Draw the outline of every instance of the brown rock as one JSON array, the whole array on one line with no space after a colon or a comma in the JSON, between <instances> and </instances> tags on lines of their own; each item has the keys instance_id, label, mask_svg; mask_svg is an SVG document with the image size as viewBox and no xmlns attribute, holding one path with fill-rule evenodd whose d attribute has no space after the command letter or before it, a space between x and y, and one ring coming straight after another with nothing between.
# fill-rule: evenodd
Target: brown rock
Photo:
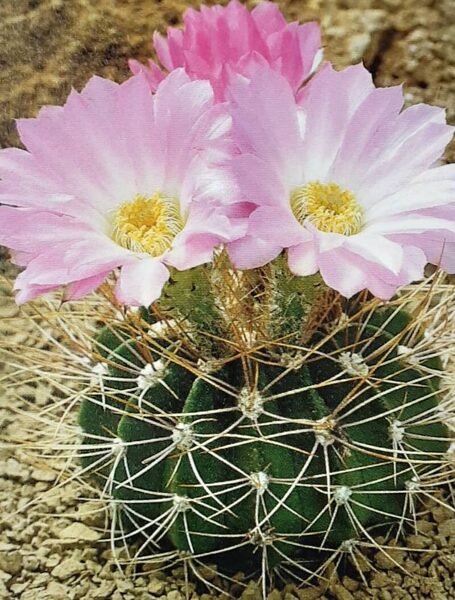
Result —
<instances>
[{"instance_id":1,"label":"brown rock","mask_svg":"<svg viewBox=\"0 0 455 600\"><path fill-rule=\"evenodd\" d=\"M78 541L83 542L92 541L96 541L102 537L100 533L92 529L81 523L74 523L61 530L58 534L59 538L64 542L71 542Z\"/></svg>"},{"instance_id":2,"label":"brown rock","mask_svg":"<svg viewBox=\"0 0 455 600\"><path fill-rule=\"evenodd\" d=\"M431 543L431 539L425 536L419 535L411 535L407 537L406 544L409 548L414 549L423 549L428 547Z\"/></svg>"},{"instance_id":3,"label":"brown rock","mask_svg":"<svg viewBox=\"0 0 455 600\"><path fill-rule=\"evenodd\" d=\"M406 555L405 551L393 548L387 548L383 551L379 551L375 556L375 562L378 567L382 569L391 569L395 568L397 564L401 565Z\"/></svg>"},{"instance_id":4,"label":"brown rock","mask_svg":"<svg viewBox=\"0 0 455 600\"><path fill-rule=\"evenodd\" d=\"M438 531L439 529L439 534L445 536L449 537L451 536L455 536L455 518L454 518L447 520L439 524Z\"/></svg>"},{"instance_id":5,"label":"brown rock","mask_svg":"<svg viewBox=\"0 0 455 600\"><path fill-rule=\"evenodd\" d=\"M160 595L163 591L165 587L165 582L161 580L157 579L152 579L149 584L148 583L147 589L151 594L156 595Z\"/></svg>"},{"instance_id":6,"label":"brown rock","mask_svg":"<svg viewBox=\"0 0 455 600\"><path fill-rule=\"evenodd\" d=\"M9 574L15 575L21 571L23 564L23 560L21 555L18 550L11 552L0 552L0 569Z\"/></svg>"},{"instance_id":7,"label":"brown rock","mask_svg":"<svg viewBox=\"0 0 455 600\"><path fill-rule=\"evenodd\" d=\"M62 584L54 581L51 581L47 587L46 591L49 596L57 600L61 600L68 597L68 588Z\"/></svg>"},{"instance_id":8,"label":"brown rock","mask_svg":"<svg viewBox=\"0 0 455 600\"><path fill-rule=\"evenodd\" d=\"M310 588L299 589L295 590L299 598L299 600L318 600L322 597L323 593L320 589L316 588L312 588L308 587Z\"/></svg>"},{"instance_id":9,"label":"brown rock","mask_svg":"<svg viewBox=\"0 0 455 600\"><path fill-rule=\"evenodd\" d=\"M51 572L52 576L56 577L60 580L65 580L84 571L84 564L78 561L71 558L68 558L56 566Z\"/></svg>"},{"instance_id":10,"label":"brown rock","mask_svg":"<svg viewBox=\"0 0 455 600\"><path fill-rule=\"evenodd\" d=\"M352 592L358 590L359 586L359 582L354 580L347 576L343 576L342 583L344 587L348 590Z\"/></svg>"},{"instance_id":11,"label":"brown rock","mask_svg":"<svg viewBox=\"0 0 455 600\"><path fill-rule=\"evenodd\" d=\"M111 598L115 588L115 584L113 582L103 581L100 585L96 590L92 592L92 596L93 600L103 600Z\"/></svg>"},{"instance_id":12,"label":"brown rock","mask_svg":"<svg viewBox=\"0 0 455 600\"><path fill-rule=\"evenodd\" d=\"M371 578L371 587L375 588L379 588L386 587L388 583L388 578L387 573L375 572Z\"/></svg>"},{"instance_id":13,"label":"brown rock","mask_svg":"<svg viewBox=\"0 0 455 600\"><path fill-rule=\"evenodd\" d=\"M257 582L253 581L250 581L241 596L241 600L262 600L262 593L259 586Z\"/></svg>"},{"instance_id":14,"label":"brown rock","mask_svg":"<svg viewBox=\"0 0 455 600\"><path fill-rule=\"evenodd\" d=\"M337 600L354 600L354 598L350 591L349 591L341 585L337 584L338 585L333 586L332 590L331 590Z\"/></svg>"},{"instance_id":15,"label":"brown rock","mask_svg":"<svg viewBox=\"0 0 455 600\"><path fill-rule=\"evenodd\" d=\"M31 478L39 482L53 482L57 475L54 471L47 469L34 468L31 473Z\"/></svg>"},{"instance_id":16,"label":"brown rock","mask_svg":"<svg viewBox=\"0 0 455 600\"><path fill-rule=\"evenodd\" d=\"M439 505L436 505L432 510L432 515L436 523L440 523L447 520L447 519L451 519L453 516L453 511L451 511L447 508L443 506Z\"/></svg>"}]
</instances>

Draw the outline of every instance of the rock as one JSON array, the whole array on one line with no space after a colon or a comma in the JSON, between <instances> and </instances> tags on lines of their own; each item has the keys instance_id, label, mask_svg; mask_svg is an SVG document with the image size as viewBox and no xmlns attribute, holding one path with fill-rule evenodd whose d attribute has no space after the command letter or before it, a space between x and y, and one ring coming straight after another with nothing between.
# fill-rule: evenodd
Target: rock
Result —
<instances>
[{"instance_id":1,"label":"rock","mask_svg":"<svg viewBox=\"0 0 455 600\"><path fill-rule=\"evenodd\" d=\"M268 594L267 599L268 600L281 600L281 593L276 589L274 589Z\"/></svg>"},{"instance_id":2,"label":"rock","mask_svg":"<svg viewBox=\"0 0 455 600\"><path fill-rule=\"evenodd\" d=\"M432 522L428 521L421 519L423 520L418 520L416 523L416 528L418 532L424 534L428 534L432 532L434 528L434 524Z\"/></svg>"},{"instance_id":3,"label":"rock","mask_svg":"<svg viewBox=\"0 0 455 600\"><path fill-rule=\"evenodd\" d=\"M358 34L350 36L349 42L348 44L349 54L352 62L355 63L360 61L367 51L370 45L371 41L371 36L368 32L363 32Z\"/></svg>"},{"instance_id":4,"label":"rock","mask_svg":"<svg viewBox=\"0 0 455 600\"><path fill-rule=\"evenodd\" d=\"M92 596L93 600L102 600L111 598L115 588L115 584L113 582L103 581L100 586L96 588L96 590L92 592Z\"/></svg>"},{"instance_id":5,"label":"rock","mask_svg":"<svg viewBox=\"0 0 455 600\"><path fill-rule=\"evenodd\" d=\"M23 464L19 463L15 458L9 458L6 462L4 469L5 474L8 478L19 480L23 482L27 481L29 476L29 472L27 468Z\"/></svg>"},{"instance_id":6,"label":"rock","mask_svg":"<svg viewBox=\"0 0 455 600\"><path fill-rule=\"evenodd\" d=\"M54 581L51 581L47 587L46 593L47 591L48 596L57 600L61 600L67 597L68 588L62 584Z\"/></svg>"},{"instance_id":7,"label":"rock","mask_svg":"<svg viewBox=\"0 0 455 600\"><path fill-rule=\"evenodd\" d=\"M160 595L163 591L165 587L165 582L161 580L157 579L152 579L148 585L147 588L148 592L155 595Z\"/></svg>"},{"instance_id":8,"label":"rock","mask_svg":"<svg viewBox=\"0 0 455 600\"><path fill-rule=\"evenodd\" d=\"M318 588L307 588L303 589L297 589L296 592L299 598L299 600L317 600L321 598L323 594L323 592Z\"/></svg>"},{"instance_id":9,"label":"rock","mask_svg":"<svg viewBox=\"0 0 455 600\"><path fill-rule=\"evenodd\" d=\"M20 572L22 568L23 564L23 560L21 555L18 550L11 552L0 552L0 570L2 570L9 574L14 575Z\"/></svg>"},{"instance_id":10,"label":"rock","mask_svg":"<svg viewBox=\"0 0 455 600\"><path fill-rule=\"evenodd\" d=\"M10 591L14 594L14 598L19 597L22 593L22 592L26 591L27 585L27 583L15 583L10 586ZM35 584L35 580L33 583L34 587L38 587Z\"/></svg>"},{"instance_id":11,"label":"rock","mask_svg":"<svg viewBox=\"0 0 455 600\"><path fill-rule=\"evenodd\" d=\"M403 561L407 554L402 550L392 548L388 548L383 551L378 551L375 556L375 562L378 567L382 569L391 569L395 568L397 564L401 565Z\"/></svg>"},{"instance_id":12,"label":"rock","mask_svg":"<svg viewBox=\"0 0 455 600\"><path fill-rule=\"evenodd\" d=\"M441 535L449 537L451 536L455 536L455 518L453 518L440 523L438 527L439 533Z\"/></svg>"},{"instance_id":13,"label":"rock","mask_svg":"<svg viewBox=\"0 0 455 600\"><path fill-rule=\"evenodd\" d=\"M354 580L347 576L343 576L342 583L344 587L348 590L352 592L356 591L359 587L359 582Z\"/></svg>"},{"instance_id":14,"label":"rock","mask_svg":"<svg viewBox=\"0 0 455 600\"><path fill-rule=\"evenodd\" d=\"M62 530L58 533L59 538L65 542L68 541L95 541L99 540L102 536L101 534L81 523L73 523Z\"/></svg>"},{"instance_id":15,"label":"rock","mask_svg":"<svg viewBox=\"0 0 455 600\"><path fill-rule=\"evenodd\" d=\"M387 573L375 572L371 578L371 587L376 588L380 588L387 587L389 580Z\"/></svg>"},{"instance_id":16,"label":"rock","mask_svg":"<svg viewBox=\"0 0 455 600\"><path fill-rule=\"evenodd\" d=\"M439 505L436 505L436 506L432 508L432 515L434 519L438 524L449 519L454 516L453 515L453 511L451 511L447 508L443 506Z\"/></svg>"},{"instance_id":17,"label":"rock","mask_svg":"<svg viewBox=\"0 0 455 600\"><path fill-rule=\"evenodd\" d=\"M337 600L354 600L354 598L352 594L340 584L337 584L333 586L331 590Z\"/></svg>"},{"instance_id":18,"label":"rock","mask_svg":"<svg viewBox=\"0 0 455 600\"><path fill-rule=\"evenodd\" d=\"M167 600L184 600L185 597L184 596L180 591L174 590L167 593Z\"/></svg>"},{"instance_id":19,"label":"rock","mask_svg":"<svg viewBox=\"0 0 455 600\"><path fill-rule=\"evenodd\" d=\"M38 589L34 589L30 590L30 589L26 590L21 594L20 599L21 600L40 600L45 598L45 591L41 588L36 588Z\"/></svg>"},{"instance_id":20,"label":"rock","mask_svg":"<svg viewBox=\"0 0 455 600\"><path fill-rule=\"evenodd\" d=\"M64 580L69 578L84 571L84 564L78 561L71 558L68 558L55 567L51 572L52 576L56 577L61 580Z\"/></svg>"},{"instance_id":21,"label":"rock","mask_svg":"<svg viewBox=\"0 0 455 600\"><path fill-rule=\"evenodd\" d=\"M78 509L77 513L77 517L80 521L89 526L94 526L103 527L104 523L105 515L105 508L100 501L90 501L82 504Z\"/></svg>"},{"instance_id":22,"label":"rock","mask_svg":"<svg viewBox=\"0 0 455 600\"><path fill-rule=\"evenodd\" d=\"M45 469L36 468L32 470L31 474L31 478L35 480L35 481L44 482L53 482L55 479L57 475L54 471L49 470Z\"/></svg>"},{"instance_id":23,"label":"rock","mask_svg":"<svg viewBox=\"0 0 455 600\"><path fill-rule=\"evenodd\" d=\"M425 536L419 535L409 535L406 543L409 548L413 549L417 549L417 550L426 548L431 544L431 539Z\"/></svg>"},{"instance_id":24,"label":"rock","mask_svg":"<svg viewBox=\"0 0 455 600\"><path fill-rule=\"evenodd\" d=\"M0 553L3 552L9 552L16 549L17 547L17 545L9 543L4 542L0 542Z\"/></svg>"},{"instance_id":25,"label":"rock","mask_svg":"<svg viewBox=\"0 0 455 600\"><path fill-rule=\"evenodd\" d=\"M253 581L250 581L241 596L241 600L262 600L262 593L259 586L257 582Z\"/></svg>"}]
</instances>

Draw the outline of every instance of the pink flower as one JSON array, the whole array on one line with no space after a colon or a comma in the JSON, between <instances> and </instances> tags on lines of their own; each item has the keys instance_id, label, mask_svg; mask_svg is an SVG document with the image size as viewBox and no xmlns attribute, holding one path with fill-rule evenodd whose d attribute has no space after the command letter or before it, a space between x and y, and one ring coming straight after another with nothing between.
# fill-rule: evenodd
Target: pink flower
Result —
<instances>
[{"instance_id":1,"label":"pink flower","mask_svg":"<svg viewBox=\"0 0 455 600\"><path fill-rule=\"evenodd\" d=\"M255 68L249 78L237 76L231 90L232 100L233 132L242 153L232 160L232 167L245 199L259 206L250 216L247 236L230 244L230 256L238 268L251 268L266 264L287 247L290 270L297 275L305 276L319 271L328 285L348 297L366 288L379 298L388 299L401 286L421 278L427 261L440 265L449 272L455 272L455 165L435 166L452 136L452 128L447 126L443 109L420 104L402 111L403 99L401 87L375 89L370 75L362 65L352 66L338 73L327 64L300 93L296 104L293 91L284 78L269 69Z\"/></svg>"},{"instance_id":2,"label":"pink flower","mask_svg":"<svg viewBox=\"0 0 455 600\"><path fill-rule=\"evenodd\" d=\"M160 61L169 72L178 67L184 67L191 79L209 79L214 87L217 99L224 99L229 74L233 72L242 73L248 64L259 61L267 64L286 78L293 90L297 91L302 84L317 68L322 57L320 31L317 23L312 22L301 25L297 23L287 23L278 7L270 2L262 2L250 12L238 0L231 0L227 6L201 7L200 12L190 8L184 13L184 29L169 28L166 38L156 32L154 36L154 45ZM134 73L145 71L153 90L165 75L152 60L147 68L137 61L131 60L130 67Z\"/></svg>"},{"instance_id":3,"label":"pink flower","mask_svg":"<svg viewBox=\"0 0 455 600\"><path fill-rule=\"evenodd\" d=\"M223 105L215 103L209 82L192 82L181 68L162 81L154 97L143 75L135 76L121 85L94 76L81 93L72 91L64 107L44 107L37 118L20 120L17 128L27 151L11 148L0 151L0 205L0 233L0 243L12 249L15 262L26 267L16 280L17 301L21 303L60 286L66 286L66 299L79 298L98 287L112 270L121 267L115 294L121 302L132 305L148 305L159 297L163 285L169 277L168 265L183 270L210 261L214 246L244 233L243 219L237 219L238 208L228 206L226 199L234 198L232 183L219 165L232 152L228 134L231 120Z\"/></svg>"}]
</instances>

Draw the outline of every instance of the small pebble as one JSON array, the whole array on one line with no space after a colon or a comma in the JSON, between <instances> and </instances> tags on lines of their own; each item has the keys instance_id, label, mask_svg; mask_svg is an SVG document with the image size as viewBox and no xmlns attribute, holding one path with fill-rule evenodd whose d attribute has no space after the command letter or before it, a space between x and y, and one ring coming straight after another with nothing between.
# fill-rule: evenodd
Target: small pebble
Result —
<instances>
[{"instance_id":1,"label":"small pebble","mask_svg":"<svg viewBox=\"0 0 455 600\"><path fill-rule=\"evenodd\" d=\"M68 558L56 566L51 572L52 576L56 577L60 580L64 580L69 578L76 574L80 574L84 569L84 564L78 561Z\"/></svg>"}]
</instances>

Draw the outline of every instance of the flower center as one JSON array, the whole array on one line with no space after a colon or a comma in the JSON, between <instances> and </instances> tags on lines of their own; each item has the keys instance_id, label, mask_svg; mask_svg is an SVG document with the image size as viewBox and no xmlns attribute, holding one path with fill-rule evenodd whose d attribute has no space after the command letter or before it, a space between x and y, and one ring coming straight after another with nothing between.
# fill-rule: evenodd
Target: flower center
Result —
<instances>
[{"instance_id":1,"label":"flower center","mask_svg":"<svg viewBox=\"0 0 455 600\"><path fill-rule=\"evenodd\" d=\"M358 233L362 229L363 219L363 209L356 199L353 193L348 190L344 190L334 183L323 184L316 181L297 188L291 193L290 202L293 213L297 220L302 224L307 218L319 231L351 235Z\"/></svg>"},{"instance_id":2,"label":"flower center","mask_svg":"<svg viewBox=\"0 0 455 600\"><path fill-rule=\"evenodd\" d=\"M154 256L160 256L171 246L174 238L180 232L184 225L184 221L181 215L178 200L167 197L160 192L155 192L149 199L139 195L132 201L121 204L115 211L112 223L112 239L120 245L135 252L144 252Z\"/></svg>"}]
</instances>

